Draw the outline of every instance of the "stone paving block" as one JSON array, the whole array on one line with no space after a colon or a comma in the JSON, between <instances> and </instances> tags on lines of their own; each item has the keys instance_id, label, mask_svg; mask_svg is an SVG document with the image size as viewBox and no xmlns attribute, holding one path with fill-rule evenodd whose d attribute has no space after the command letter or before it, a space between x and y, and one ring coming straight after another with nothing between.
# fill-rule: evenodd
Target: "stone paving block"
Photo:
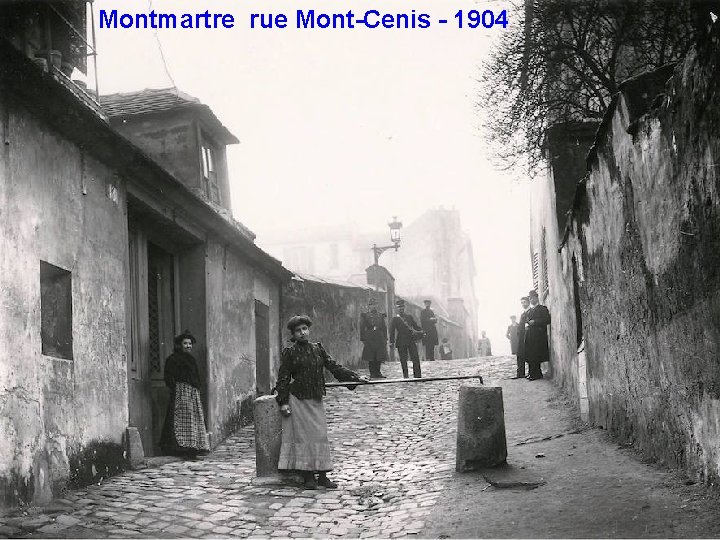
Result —
<instances>
[{"instance_id":1,"label":"stone paving block","mask_svg":"<svg viewBox=\"0 0 720 540\"><path fill-rule=\"evenodd\" d=\"M221 511L209 515L206 519L214 522L219 521L223 521L231 519L237 515L233 512Z\"/></svg>"},{"instance_id":2,"label":"stone paving block","mask_svg":"<svg viewBox=\"0 0 720 540\"><path fill-rule=\"evenodd\" d=\"M21 529L28 531L34 531L47 524L51 523L51 518L47 516L41 515L39 516L22 520L19 525Z\"/></svg>"},{"instance_id":3,"label":"stone paving block","mask_svg":"<svg viewBox=\"0 0 720 540\"><path fill-rule=\"evenodd\" d=\"M211 512L218 512L224 509L224 505L216 504L204 503L197 506L197 508L201 510L205 510Z\"/></svg>"},{"instance_id":4,"label":"stone paving block","mask_svg":"<svg viewBox=\"0 0 720 540\"><path fill-rule=\"evenodd\" d=\"M42 526L35 531L44 535L55 535L60 534L64 530L69 527L62 525L54 523L50 523Z\"/></svg>"},{"instance_id":5,"label":"stone paving block","mask_svg":"<svg viewBox=\"0 0 720 540\"><path fill-rule=\"evenodd\" d=\"M174 524L176 525L171 525L165 529L165 532L175 535L183 536L189 529L188 527L182 525Z\"/></svg>"}]
</instances>

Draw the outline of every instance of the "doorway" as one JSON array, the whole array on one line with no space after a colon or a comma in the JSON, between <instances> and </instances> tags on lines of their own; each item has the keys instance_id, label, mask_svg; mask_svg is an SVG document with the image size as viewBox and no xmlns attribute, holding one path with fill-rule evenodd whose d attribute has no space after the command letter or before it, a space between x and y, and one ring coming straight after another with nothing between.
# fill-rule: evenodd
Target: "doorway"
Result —
<instances>
[{"instance_id":1,"label":"doorway","mask_svg":"<svg viewBox=\"0 0 720 540\"><path fill-rule=\"evenodd\" d=\"M150 242L142 229L130 227L129 233L130 291L130 352L128 364L129 399L129 422L139 430L145 456L159 455L159 440L169 397L169 393L164 384L164 360L173 352L173 339L176 332L177 306L175 290L177 282L175 258L173 254Z\"/></svg>"},{"instance_id":2,"label":"doorway","mask_svg":"<svg viewBox=\"0 0 720 540\"><path fill-rule=\"evenodd\" d=\"M255 325L256 347L256 395L259 396L270 394L270 357L269 350L270 340L269 317L269 307L256 299L255 301Z\"/></svg>"},{"instance_id":3,"label":"doorway","mask_svg":"<svg viewBox=\"0 0 720 540\"><path fill-rule=\"evenodd\" d=\"M576 334L578 377L578 392L581 420L587 422L589 418L589 402L587 384L587 366L585 350L585 344L580 297L580 279L576 257L572 256L573 291L576 327Z\"/></svg>"}]
</instances>

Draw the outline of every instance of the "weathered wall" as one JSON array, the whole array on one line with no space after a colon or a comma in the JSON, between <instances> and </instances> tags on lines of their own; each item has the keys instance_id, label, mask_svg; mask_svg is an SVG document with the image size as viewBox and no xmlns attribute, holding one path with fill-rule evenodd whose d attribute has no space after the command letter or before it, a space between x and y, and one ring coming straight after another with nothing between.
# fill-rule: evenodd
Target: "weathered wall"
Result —
<instances>
[{"instance_id":1,"label":"weathered wall","mask_svg":"<svg viewBox=\"0 0 720 540\"><path fill-rule=\"evenodd\" d=\"M255 299L269 307L270 361L271 383L274 383L279 362L280 344L278 327L280 312L279 286L276 281L251 266L238 254L214 242L209 242L207 250L206 285L207 297L207 340L206 344L208 379L208 430L212 435L212 444L217 444L236 429L252 420L252 402L256 393L256 362Z\"/></svg>"},{"instance_id":2,"label":"weathered wall","mask_svg":"<svg viewBox=\"0 0 720 540\"><path fill-rule=\"evenodd\" d=\"M571 239L571 245L583 245L585 277L581 287L582 311L586 335L591 422L606 427L623 440L631 441L651 456L667 464L681 466L712 482L720 479L720 372L717 353L720 342L720 181L717 164L720 153L720 53L710 41L678 66L663 98L654 102L655 107L637 121L637 96L643 93L642 79L625 87L599 134L596 153L591 155L585 202L575 213L582 231ZM714 39L720 38L720 30L716 25Z\"/></svg>"},{"instance_id":3,"label":"weathered wall","mask_svg":"<svg viewBox=\"0 0 720 540\"><path fill-rule=\"evenodd\" d=\"M282 317L284 346L288 345L289 332L284 326L291 316L305 314L312 318L311 341L320 341L335 360L348 367L367 367L366 363L361 361L362 346L359 328L360 314L367 309L367 302L371 295L377 295L379 305L385 304L384 293L377 293L368 287L348 287L306 279L302 280L294 280L283 290L283 304Z\"/></svg>"},{"instance_id":4,"label":"weathered wall","mask_svg":"<svg viewBox=\"0 0 720 540\"><path fill-rule=\"evenodd\" d=\"M221 440L241 424L240 402L254 392L255 364L254 299L254 271L233 252L218 244L210 242L207 249L206 285L207 297L207 338L208 396L209 407L207 423L213 438L213 445Z\"/></svg>"},{"instance_id":5,"label":"weathered wall","mask_svg":"<svg viewBox=\"0 0 720 540\"><path fill-rule=\"evenodd\" d=\"M153 158L172 174L190 188L197 189L202 189L201 181L201 165L197 134L197 130L191 112L181 113L174 113L159 114L131 117L119 121L113 121L113 126L127 138Z\"/></svg>"},{"instance_id":6,"label":"weathered wall","mask_svg":"<svg viewBox=\"0 0 720 540\"><path fill-rule=\"evenodd\" d=\"M55 133L5 95L0 95L0 130L4 140L0 170L0 290L4 291L0 299L0 444L0 504L8 505L23 501L44 502L65 483L70 474L70 463L82 453L83 447L103 441L118 443L127 424L127 379L125 353L125 273L127 250L124 187L108 169ZM41 355L40 264L41 259L72 272L73 360Z\"/></svg>"}]
</instances>

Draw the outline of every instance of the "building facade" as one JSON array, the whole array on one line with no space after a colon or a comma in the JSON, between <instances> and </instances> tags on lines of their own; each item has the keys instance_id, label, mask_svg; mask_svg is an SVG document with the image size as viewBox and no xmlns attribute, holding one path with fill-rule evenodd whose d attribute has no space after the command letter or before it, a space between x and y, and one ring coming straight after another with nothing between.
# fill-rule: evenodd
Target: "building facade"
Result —
<instances>
[{"instance_id":1,"label":"building facade","mask_svg":"<svg viewBox=\"0 0 720 540\"><path fill-rule=\"evenodd\" d=\"M112 126L119 106L105 108L55 64L36 61L51 49L73 41L71 35L85 26L84 11L59 12L74 25L66 28L54 18L67 2L26 2L3 5L3 16L18 15L0 38L0 131L3 141L0 169L0 291L0 336L0 501L3 506L46 502L73 481L94 480L124 466L124 438L128 427L138 428L145 455L155 455L168 396L163 381L164 359L171 353L173 336L188 328L199 338L195 352L205 383L201 391L206 410L207 429L213 446L246 418L254 394L269 392L280 354L280 291L292 274L255 245L252 233L232 219L226 206L227 178L218 164L217 190L198 174L195 187L187 171L169 171L163 164L163 157L133 133L122 134ZM207 110L196 107L178 114L175 125L191 124L214 139L218 163L231 134L222 139ZM194 147L176 148L168 141L163 147L179 156L186 150L202 176L204 138ZM79 59L72 69L83 68L81 52L68 47L63 62ZM36 32L37 25L54 29L51 33Z\"/></svg>"}]
</instances>

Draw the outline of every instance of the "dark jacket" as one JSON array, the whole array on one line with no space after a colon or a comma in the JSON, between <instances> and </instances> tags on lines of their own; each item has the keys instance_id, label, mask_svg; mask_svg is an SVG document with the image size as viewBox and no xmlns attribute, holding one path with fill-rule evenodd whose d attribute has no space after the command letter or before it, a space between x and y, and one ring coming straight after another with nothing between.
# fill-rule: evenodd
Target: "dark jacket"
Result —
<instances>
[{"instance_id":1,"label":"dark jacket","mask_svg":"<svg viewBox=\"0 0 720 540\"><path fill-rule=\"evenodd\" d=\"M519 327L518 323L509 325L507 329L506 336L509 340L511 345L511 353L516 355L518 347L518 337Z\"/></svg>"},{"instance_id":2,"label":"dark jacket","mask_svg":"<svg viewBox=\"0 0 720 540\"><path fill-rule=\"evenodd\" d=\"M387 341L387 335L386 314L377 312L367 312L361 313L360 328L360 340L366 345L375 345L384 347Z\"/></svg>"},{"instance_id":3,"label":"dark jacket","mask_svg":"<svg viewBox=\"0 0 720 540\"><path fill-rule=\"evenodd\" d=\"M547 325L551 322L549 310L544 305L539 305L531 307L526 316L526 322L528 325L525 331L525 357L528 362L535 362L540 363L549 361L549 350L547 338Z\"/></svg>"},{"instance_id":4,"label":"dark jacket","mask_svg":"<svg viewBox=\"0 0 720 540\"><path fill-rule=\"evenodd\" d=\"M321 343L301 342L296 342L291 346L283 349L281 356L276 387L277 393L276 400L280 406L288 403L290 393L298 399L321 399L325 394L325 382L324 369L328 369L339 382L359 381L359 375L335 362L325 350Z\"/></svg>"},{"instance_id":5,"label":"dark jacket","mask_svg":"<svg viewBox=\"0 0 720 540\"><path fill-rule=\"evenodd\" d=\"M517 336L518 339L517 356L518 359L525 360L525 326L528 309L521 314L518 325Z\"/></svg>"},{"instance_id":6,"label":"dark jacket","mask_svg":"<svg viewBox=\"0 0 720 540\"><path fill-rule=\"evenodd\" d=\"M201 385L199 373L196 360L191 354L183 351L175 351L166 359L164 373L165 384L170 390L174 392L176 383L181 382L199 389Z\"/></svg>"},{"instance_id":7,"label":"dark jacket","mask_svg":"<svg viewBox=\"0 0 720 540\"><path fill-rule=\"evenodd\" d=\"M437 328L436 327L437 319L435 313L431 308L426 308L421 311L420 322L422 329L425 333L425 337L423 339L424 344L432 346L439 344Z\"/></svg>"},{"instance_id":8,"label":"dark jacket","mask_svg":"<svg viewBox=\"0 0 720 540\"><path fill-rule=\"evenodd\" d=\"M422 330L418 325L412 315L405 313L401 315L399 314L394 316L391 322L389 340L391 346L395 345L398 347L415 343L415 337L422 334Z\"/></svg>"}]
</instances>

